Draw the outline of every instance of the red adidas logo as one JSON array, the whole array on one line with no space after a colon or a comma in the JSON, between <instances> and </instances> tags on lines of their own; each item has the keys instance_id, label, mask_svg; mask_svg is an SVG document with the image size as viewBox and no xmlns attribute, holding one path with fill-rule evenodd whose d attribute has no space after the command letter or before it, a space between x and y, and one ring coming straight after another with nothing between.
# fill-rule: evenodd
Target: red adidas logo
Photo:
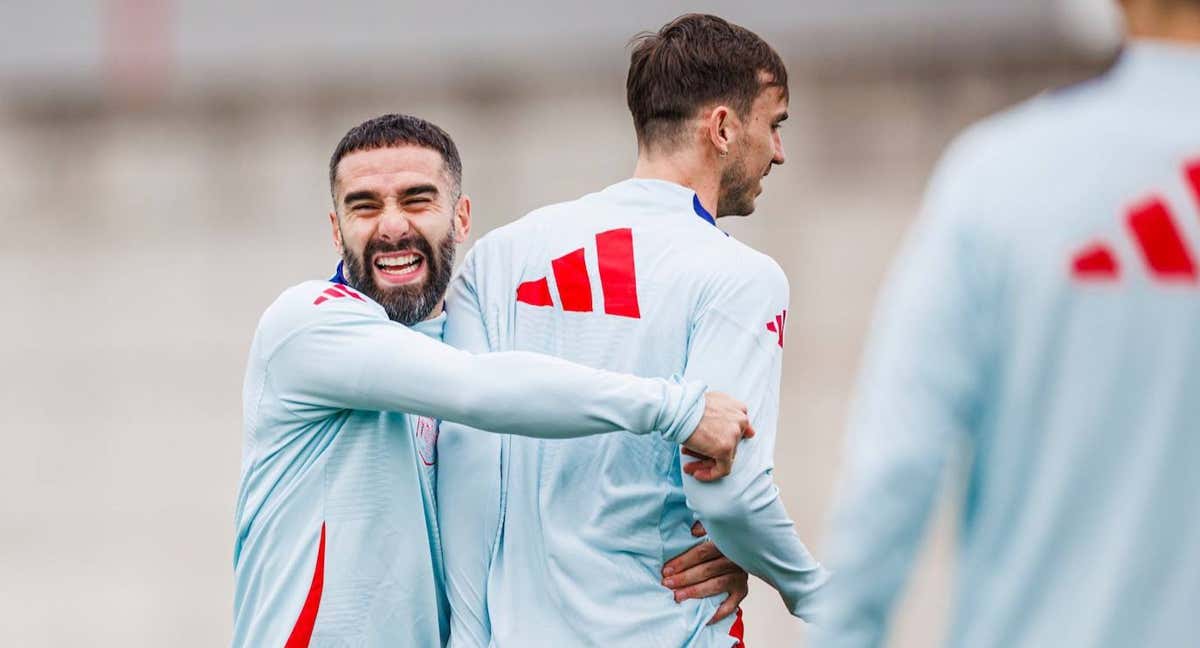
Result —
<instances>
[{"instance_id":1,"label":"red adidas logo","mask_svg":"<svg viewBox=\"0 0 1200 648\"><path fill-rule=\"evenodd\" d=\"M595 235L599 275L606 314L640 319L631 227L606 231ZM579 248L550 262L558 294L558 303L564 311L579 312L594 312L591 285L584 248ZM548 276L522 283L516 289L516 302L539 307L554 307L555 303L549 285Z\"/></svg>"},{"instance_id":2,"label":"red adidas logo","mask_svg":"<svg viewBox=\"0 0 1200 648\"><path fill-rule=\"evenodd\" d=\"M1197 267L1193 255L1185 241L1169 206L1163 197L1153 194L1128 208L1125 217L1127 226L1152 277L1157 281L1197 283ZM1118 281L1121 274L1121 263L1111 245L1104 241L1096 241L1078 251L1071 259L1071 271L1073 279L1084 282ZM1200 158L1186 164L1183 170L1185 180L1192 192L1198 206L1200 206Z\"/></svg>"},{"instance_id":3,"label":"red adidas logo","mask_svg":"<svg viewBox=\"0 0 1200 648\"><path fill-rule=\"evenodd\" d=\"M353 298L362 301L366 301L361 296L347 286L342 284L333 284L314 300L313 305L319 305L330 299Z\"/></svg>"},{"instance_id":4,"label":"red adidas logo","mask_svg":"<svg viewBox=\"0 0 1200 648\"><path fill-rule=\"evenodd\" d=\"M784 331L787 315L787 311L785 308L780 314L776 315L774 321L770 321L766 323L766 327L767 331L777 334L777 341L780 348L784 348Z\"/></svg>"}]
</instances>

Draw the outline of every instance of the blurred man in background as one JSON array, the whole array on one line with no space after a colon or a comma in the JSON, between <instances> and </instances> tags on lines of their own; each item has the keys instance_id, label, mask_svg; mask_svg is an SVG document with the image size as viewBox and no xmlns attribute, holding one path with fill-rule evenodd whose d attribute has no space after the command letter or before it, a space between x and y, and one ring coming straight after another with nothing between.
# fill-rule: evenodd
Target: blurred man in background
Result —
<instances>
[{"instance_id":1,"label":"blurred man in background","mask_svg":"<svg viewBox=\"0 0 1200 648\"><path fill-rule=\"evenodd\" d=\"M660 563L695 542L686 527L696 515L722 553L778 590L792 613L806 619L827 574L803 547L771 477L789 286L777 263L718 230L715 217L750 214L770 168L785 161L779 127L788 114L787 72L777 53L756 34L714 16L687 15L635 40L626 86L640 150L634 177L575 201L543 208L479 240L451 289L447 341L473 351L538 350L593 366L652 376L684 375L718 387L750 403L756 437L744 444L732 475L708 485L692 478L700 463L683 461L677 448L651 439L615 438L559 442L490 436L448 425L439 444L446 462L438 477L453 620L451 645L468 646L731 646L742 644L741 614L710 624L733 611L736 602L664 592L689 562Z\"/></svg>"},{"instance_id":2,"label":"blurred man in background","mask_svg":"<svg viewBox=\"0 0 1200 648\"><path fill-rule=\"evenodd\" d=\"M333 208L329 215L334 243L343 260L331 280L305 282L285 291L263 316L253 342L244 385L244 432L241 481L236 513L234 646L373 646L440 647L449 631L433 495L438 418L504 432L562 438L626 430L682 444L709 457L703 479L721 478L747 425L744 406L719 393L704 394L703 384L621 376L530 353L472 355L442 344L442 303L456 248L470 228L470 202L461 192L461 163L456 145L442 129L421 119L387 114L348 131L329 162Z\"/></svg>"},{"instance_id":3,"label":"blurred man in background","mask_svg":"<svg viewBox=\"0 0 1200 648\"><path fill-rule=\"evenodd\" d=\"M922 215L885 290L868 351L851 428L844 475L828 541L835 579L816 647L881 646L897 593L905 581L945 470L960 449L968 456L954 620L948 644L968 648L1035 646L1102 647L1194 645L1200 631L1200 268L1200 0L1124 0L1130 40L1115 67L1099 79L1040 97L974 127L950 148L931 183Z\"/></svg>"}]
</instances>

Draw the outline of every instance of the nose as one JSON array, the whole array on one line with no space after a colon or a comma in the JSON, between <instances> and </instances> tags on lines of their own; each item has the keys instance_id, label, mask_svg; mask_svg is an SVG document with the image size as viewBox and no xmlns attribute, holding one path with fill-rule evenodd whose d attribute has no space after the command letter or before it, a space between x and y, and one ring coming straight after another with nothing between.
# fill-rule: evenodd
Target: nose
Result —
<instances>
[{"instance_id":1,"label":"nose","mask_svg":"<svg viewBox=\"0 0 1200 648\"><path fill-rule=\"evenodd\" d=\"M786 156L781 135L778 131L774 134L773 141L773 153L772 164L781 165L786 161Z\"/></svg>"},{"instance_id":2,"label":"nose","mask_svg":"<svg viewBox=\"0 0 1200 648\"><path fill-rule=\"evenodd\" d=\"M404 238L412 229L409 220L404 211L393 205L389 205L380 216L376 234L382 239L393 242Z\"/></svg>"}]
</instances>

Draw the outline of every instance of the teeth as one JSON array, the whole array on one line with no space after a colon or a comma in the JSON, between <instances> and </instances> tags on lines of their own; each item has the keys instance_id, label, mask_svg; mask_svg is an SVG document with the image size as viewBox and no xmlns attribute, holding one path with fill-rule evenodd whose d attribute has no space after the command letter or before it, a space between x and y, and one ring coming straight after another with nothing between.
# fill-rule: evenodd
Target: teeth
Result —
<instances>
[{"instance_id":1,"label":"teeth","mask_svg":"<svg viewBox=\"0 0 1200 648\"><path fill-rule=\"evenodd\" d=\"M416 255L404 255L379 259L375 263L382 267L394 267L410 265L416 263L420 258Z\"/></svg>"}]
</instances>

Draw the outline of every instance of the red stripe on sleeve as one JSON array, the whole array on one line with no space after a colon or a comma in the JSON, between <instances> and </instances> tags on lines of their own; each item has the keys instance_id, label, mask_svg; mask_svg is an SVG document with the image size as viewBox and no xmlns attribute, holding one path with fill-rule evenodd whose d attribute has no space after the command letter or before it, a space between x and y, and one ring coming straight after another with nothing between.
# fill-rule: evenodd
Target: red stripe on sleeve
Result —
<instances>
[{"instance_id":1,"label":"red stripe on sleeve","mask_svg":"<svg viewBox=\"0 0 1200 648\"><path fill-rule=\"evenodd\" d=\"M635 318L641 318L638 300L632 234L630 227L603 232L596 235L599 273L604 297L604 306L606 314Z\"/></svg>"},{"instance_id":2,"label":"red stripe on sleeve","mask_svg":"<svg viewBox=\"0 0 1200 648\"><path fill-rule=\"evenodd\" d=\"M315 569L311 585L301 612L286 643L284 648L308 648L319 608L323 588L324 572L324 560L326 541L326 527L324 522L322 525Z\"/></svg>"},{"instance_id":3,"label":"red stripe on sleeve","mask_svg":"<svg viewBox=\"0 0 1200 648\"><path fill-rule=\"evenodd\" d=\"M565 311L586 312L591 312L593 308L590 281L587 271L584 250L581 248L552 261L552 268L555 277L562 306Z\"/></svg>"},{"instance_id":4,"label":"red stripe on sleeve","mask_svg":"<svg viewBox=\"0 0 1200 648\"><path fill-rule=\"evenodd\" d=\"M1128 214L1128 225L1132 231L1143 255L1153 274L1162 279L1183 279L1194 282L1196 278L1196 271L1193 259L1186 247L1167 207L1161 198L1154 197L1143 203L1132 208Z\"/></svg>"}]
</instances>

